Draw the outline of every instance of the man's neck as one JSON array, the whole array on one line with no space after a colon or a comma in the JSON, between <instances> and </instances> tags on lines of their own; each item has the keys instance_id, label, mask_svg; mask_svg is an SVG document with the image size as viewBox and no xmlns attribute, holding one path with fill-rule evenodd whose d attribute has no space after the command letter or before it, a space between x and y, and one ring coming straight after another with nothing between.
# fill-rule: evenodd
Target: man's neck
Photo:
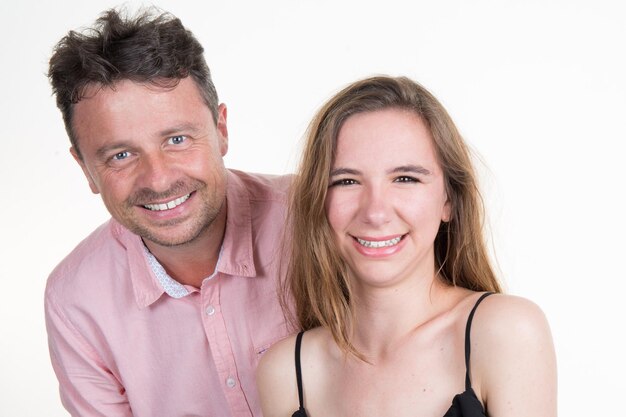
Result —
<instances>
[{"instance_id":1,"label":"man's neck","mask_svg":"<svg viewBox=\"0 0 626 417\"><path fill-rule=\"evenodd\" d=\"M187 244L174 246L164 246L145 240L144 244L161 264L170 277L182 284L200 288L202 281L215 271L221 248L226 224L226 210L223 210L210 226L205 229L197 238Z\"/></svg>"}]
</instances>

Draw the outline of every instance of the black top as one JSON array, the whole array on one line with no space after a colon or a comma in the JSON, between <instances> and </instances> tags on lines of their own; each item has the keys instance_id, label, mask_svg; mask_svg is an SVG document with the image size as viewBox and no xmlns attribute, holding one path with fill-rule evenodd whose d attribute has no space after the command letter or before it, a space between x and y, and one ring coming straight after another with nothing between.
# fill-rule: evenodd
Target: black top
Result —
<instances>
[{"instance_id":1,"label":"black top","mask_svg":"<svg viewBox=\"0 0 626 417\"><path fill-rule=\"evenodd\" d=\"M452 405L443 417L487 417L484 409L471 386L470 373L470 332L472 320L476 309L483 299L492 294L489 292L483 294L476 302L469 315L466 326L465 337L465 362L466 366L465 387L465 392L455 395L452 401ZM295 347L295 361L299 403L299 409L293 413L292 417L308 417L303 405L303 391L301 371L300 352L302 337L304 332L301 332L297 335Z\"/></svg>"}]
</instances>

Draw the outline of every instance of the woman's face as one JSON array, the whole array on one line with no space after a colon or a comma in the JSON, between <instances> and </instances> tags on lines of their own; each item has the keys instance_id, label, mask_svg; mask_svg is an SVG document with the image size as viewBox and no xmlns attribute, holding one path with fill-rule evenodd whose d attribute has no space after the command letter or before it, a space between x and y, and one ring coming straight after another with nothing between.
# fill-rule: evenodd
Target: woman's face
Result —
<instances>
[{"instance_id":1,"label":"woman's face","mask_svg":"<svg viewBox=\"0 0 626 417\"><path fill-rule=\"evenodd\" d=\"M441 221L447 221L450 216L450 209L445 190L443 175L429 130L418 115L411 111L399 109L386 109L353 115L346 120L339 132L335 160L331 168L329 188L326 203L326 213L339 251L358 282L375 286L387 286L407 279L435 277L434 242Z\"/></svg>"}]
</instances>

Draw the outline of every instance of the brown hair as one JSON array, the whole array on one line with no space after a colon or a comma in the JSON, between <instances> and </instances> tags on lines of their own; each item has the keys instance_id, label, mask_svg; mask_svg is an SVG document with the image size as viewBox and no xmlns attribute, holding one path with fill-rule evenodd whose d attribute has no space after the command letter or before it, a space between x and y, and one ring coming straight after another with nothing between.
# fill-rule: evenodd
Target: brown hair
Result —
<instances>
[{"instance_id":1,"label":"brown hair","mask_svg":"<svg viewBox=\"0 0 626 417\"><path fill-rule=\"evenodd\" d=\"M346 266L338 253L325 212L325 202L338 134L343 124L351 115L391 108L399 108L415 112L429 127L444 175L444 181L451 208L450 221L441 223L435 242L435 260L439 275L444 282L476 291L502 291L490 263L483 234L483 206L468 148L447 112L440 102L422 86L405 77L396 78L377 76L353 83L331 98L319 111L309 126L301 163L292 191L290 206L291 239L293 246L288 266L286 285L295 301L296 318L301 328L305 330L322 325L329 329L338 345L345 351L361 357L349 341L353 312L350 305L351 293Z\"/></svg>"},{"instance_id":2,"label":"brown hair","mask_svg":"<svg viewBox=\"0 0 626 417\"><path fill-rule=\"evenodd\" d=\"M203 53L203 49L192 33L184 28L180 20L155 8L141 10L134 18L122 16L122 12L112 9L105 11L95 23L93 27L82 32L71 31L57 43L49 63L48 75L57 104L62 113L66 129L72 145L80 156L77 139L72 129L73 105L85 97L87 86L112 87L121 80L130 80L140 83L147 83L166 88L174 88L181 79L191 75L216 122L218 117L218 98Z\"/></svg>"}]
</instances>

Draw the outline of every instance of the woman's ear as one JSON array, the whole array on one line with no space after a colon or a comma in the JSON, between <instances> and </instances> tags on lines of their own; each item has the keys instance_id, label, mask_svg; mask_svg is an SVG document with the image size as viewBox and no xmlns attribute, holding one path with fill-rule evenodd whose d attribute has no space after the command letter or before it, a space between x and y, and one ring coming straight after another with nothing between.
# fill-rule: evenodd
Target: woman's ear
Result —
<instances>
[{"instance_id":1,"label":"woman's ear","mask_svg":"<svg viewBox=\"0 0 626 417\"><path fill-rule=\"evenodd\" d=\"M450 199L447 195L447 192L446 195L446 200L443 207L442 212L441 220L444 222L449 222L451 218L452 214L452 203Z\"/></svg>"}]
</instances>

